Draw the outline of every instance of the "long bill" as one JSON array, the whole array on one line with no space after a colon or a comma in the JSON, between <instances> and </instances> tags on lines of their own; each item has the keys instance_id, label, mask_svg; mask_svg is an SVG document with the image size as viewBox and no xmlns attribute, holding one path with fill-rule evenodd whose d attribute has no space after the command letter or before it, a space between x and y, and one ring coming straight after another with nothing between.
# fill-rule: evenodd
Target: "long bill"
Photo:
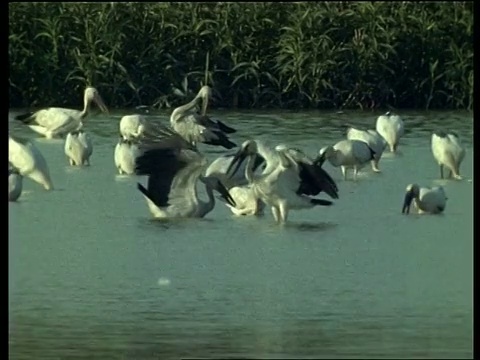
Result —
<instances>
[{"instance_id":1,"label":"long bill","mask_svg":"<svg viewBox=\"0 0 480 360\"><path fill-rule=\"evenodd\" d=\"M402 214L409 214L411 203L413 199L413 194L411 191L407 191L409 192L406 192L402 209Z\"/></svg>"},{"instance_id":2,"label":"long bill","mask_svg":"<svg viewBox=\"0 0 480 360\"><path fill-rule=\"evenodd\" d=\"M241 165L245 160L247 156L241 148L234 156L231 161L227 169L226 174L229 178L233 177L234 175L238 170ZM234 167L235 163L237 165ZM234 168L233 172L232 168Z\"/></svg>"},{"instance_id":3,"label":"long bill","mask_svg":"<svg viewBox=\"0 0 480 360\"><path fill-rule=\"evenodd\" d=\"M219 181L218 181L215 188L220 194L222 198L224 198L231 206L236 207L236 204L234 200L231 196L227 188Z\"/></svg>"}]
</instances>

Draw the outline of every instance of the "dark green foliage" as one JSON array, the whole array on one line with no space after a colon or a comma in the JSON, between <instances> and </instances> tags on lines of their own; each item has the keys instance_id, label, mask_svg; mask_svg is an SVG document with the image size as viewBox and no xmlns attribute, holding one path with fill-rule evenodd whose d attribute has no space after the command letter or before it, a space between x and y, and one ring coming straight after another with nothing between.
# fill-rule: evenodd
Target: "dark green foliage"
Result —
<instances>
[{"instance_id":1,"label":"dark green foliage","mask_svg":"<svg viewBox=\"0 0 480 360\"><path fill-rule=\"evenodd\" d=\"M214 86L218 106L249 108L384 108L389 106L403 108L472 109L473 103L473 2L315 2L293 3L232 3L9 3L9 86L11 107L50 105L79 105L82 100L82 90L88 84L97 87L110 107L128 107L145 104L161 107L175 106L189 98L205 83Z\"/></svg>"}]
</instances>

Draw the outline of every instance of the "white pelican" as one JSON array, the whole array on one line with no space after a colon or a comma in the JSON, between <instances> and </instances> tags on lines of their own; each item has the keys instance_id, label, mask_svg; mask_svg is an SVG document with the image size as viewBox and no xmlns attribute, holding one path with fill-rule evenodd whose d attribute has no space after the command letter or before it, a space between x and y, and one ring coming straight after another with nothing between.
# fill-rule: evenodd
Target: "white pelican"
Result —
<instances>
[{"instance_id":1,"label":"white pelican","mask_svg":"<svg viewBox=\"0 0 480 360\"><path fill-rule=\"evenodd\" d=\"M404 135L404 123L400 116L391 114L389 111L385 115L378 116L376 123L376 130L385 140L389 146L391 152L396 152L400 138Z\"/></svg>"},{"instance_id":2,"label":"white pelican","mask_svg":"<svg viewBox=\"0 0 480 360\"><path fill-rule=\"evenodd\" d=\"M49 169L46 161L42 154L39 150L32 142L9 135L9 161L19 172L23 176L28 177L42 186L47 190L53 190L53 184L50 175Z\"/></svg>"},{"instance_id":3,"label":"white pelican","mask_svg":"<svg viewBox=\"0 0 480 360\"><path fill-rule=\"evenodd\" d=\"M357 140L341 140L333 146L327 146L320 149L319 156L315 161L321 166L325 160L328 160L333 167L341 167L344 181L347 177L347 168L353 168L353 179L356 180L358 172L364 165L375 158L375 151L371 148L365 142Z\"/></svg>"},{"instance_id":4,"label":"white pelican","mask_svg":"<svg viewBox=\"0 0 480 360\"><path fill-rule=\"evenodd\" d=\"M419 214L424 213L428 213L437 214L442 212L445 210L447 198L443 187L439 186L430 188L426 187L420 187L416 184L409 184L406 189L406 192L402 209L402 213L408 214L413 199L416 208Z\"/></svg>"},{"instance_id":5,"label":"white pelican","mask_svg":"<svg viewBox=\"0 0 480 360\"><path fill-rule=\"evenodd\" d=\"M227 172L229 174L234 174L244 160L248 158L245 175L252 187L256 196L263 202L271 207L273 217L277 223L286 223L290 209L307 209L318 205L327 206L332 205L332 201L312 198L307 195L318 195L322 190L334 199L338 198L338 190L334 181L321 167L308 162L300 161L286 146L277 146L274 151L262 151L256 141L248 140L242 144ZM253 172L254 159L260 151L267 164L266 168L261 175L255 176Z\"/></svg>"},{"instance_id":6,"label":"white pelican","mask_svg":"<svg viewBox=\"0 0 480 360\"><path fill-rule=\"evenodd\" d=\"M131 140L137 138L142 135L145 130L145 126L146 120L144 116L137 114L131 115L126 115L121 118L119 125L120 134L122 135L125 140Z\"/></svg>"},{"instance_id":7,"label":"white pelican","mask_svg":"<svg viewBox=\"0 0 480 360\"><path fill-rule=\"evenodd\" d=\"M136 160L136 175L148 175L148 184L146 189L141 183L137 184L138 189L144 196L150 211L154 218L202 218L214 209L215 199L213 195L213 190L217 190L225 200L235 206L235 203L228 191L221 183L219 179L214 177L201 176L207 165L207 159L192 148L174 148L157 144L146 149ZM208 202L200 201L197 191L197 184L199 180L205 184Z\"/></svg>"},{"instance_id":8,"label":"white pelican","mask_svg":"<svg viewBox=\"0 0 480 360\"><path fill-rule=\"evenodd\" d=\"M381 172L378 166L379 162L387 144L381 135L375 130L363 130L357 129L353 127L347 127L347 140L357 140L365 142L375 153L374 157L371 161L372 170L375 172Z\"/></svg>"},{"instance_id":9,"label":"white pelican","mask_svg":"<svg viewBox=\"0 0 480 360\"><path fill-rule=\"evenodd\" d=\"M23 186L23 177L17 169L9 164L9 201L17 201L20 196L22 192Z\"/></svg>"},{"instance_id":10,"label":"white pelican","mask_svg":"<svg viewBox=\"0 0 480 360\"><path fill-rule=\"evenodd\" d=\"M125 174L130 175L135 173L135 159L140 156L141 152L138 146L130 140L126 140L121 136L115 148L114 155L114 160L115 166L118 170L119 174Z\"/></svg>"},{"instance_id":11,"label":"white pelican","mask_svg":"<svg viewBox=\"0 0 480 360\"><path fill-rule=\"evenodd\" d=\"M460 141L458 135L453 132L448 133L441 131L437 131L432 134L431 145L433 155L440 168L440 174L442 179L444 178L443 167L445 167L450 170L450 178L452 174L455 179L463 179L460 175L459 167L465 156L465 150Z\"/></svg>"},{"instance_id":12,"label":"white pelican","mask_svg":"<svg viewBox=\"0 0 480 360\"><path fill-rule=\"evenodd\" d=\"M89 115L92 101L97 104L102 112L109 112L99 93L94 87L86 87L84 94L84 106L83 110L79 110L66 108L52 107L16 116L15 119L21 121L29 126L34 131L48 138L59 137L63 136L72 131L77 131L81 129L83 125L83 120Z\"/></svg>"},{"instance_id":13,"label":"white pelican","mask_svg":"<svg viewBox=\"0 0 480 360\"><path fill-rule=\"evenodd\" d=\"M213 121L205 114L208 106L208 101L211 95L211 88L208 86L203 86L192 101L173 110L170 118L170 122L173 129L187 141L195 146L199 142L211 145L222 146L228 149L236 147L235 143L231 142L226 134L234 133L236 130L219 121ZM192 111L197 105L202 100L202 106L201 115Z\"/></svg>"},{"instance_id":14,"label":"white pelican","mask_svg":"<svg viewBox=\"0 0 480 360\"><path fill-rule=\"evenodd\" d=\"M77 166L90 165L90 157L93 152L93 145L90 137L88 133L87 133L82 130L77 131L68 133L65 142L64 150L67 157L71 166Z\"/></svg>"},{"instance_id":15,"label":"white pelican","mask_svg":"<svg viewBox=\"0 0 480 360\"><path fill-rule=\"evenodd\" d=\"M236 205L233 206L227 202L224 204L236 215L259 215L263 213L264 205L265 205L259 198L255 196L252 186L250 185L245 177L245 162L242 163L243 167L239 168L231 177L226 174L236 154L229 154L218 157L210 164L206 171L206 176L216 176L228 190ZM253 172L260 168L265 164L265 160L260 156L256 156L253 168Z\"/></svg>"}]
</instances>

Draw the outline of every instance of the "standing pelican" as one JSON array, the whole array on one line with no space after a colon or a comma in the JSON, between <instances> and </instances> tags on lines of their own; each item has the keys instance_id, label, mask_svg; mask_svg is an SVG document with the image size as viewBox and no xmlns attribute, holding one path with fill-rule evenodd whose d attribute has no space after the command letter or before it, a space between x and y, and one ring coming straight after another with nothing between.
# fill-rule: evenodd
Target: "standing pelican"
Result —
<instances>
[{"instance_id":1,"label":"standing pelican","mask_svg":"<svg viewBox=\"0 0 480 360\"><path fill-rule=\"evenodd\" d=\"M443 166L450 170L450 177L454 177L456 179L463 179L460 175L459 167L465 156L465 150L461 143L457 134L453 132L448 133L441 131L437 131L432 134L431 145L433 155L440 167L440 173L442 180L444 177Z\"/></svg>"},{"instance_id":2,"label":"standing pelican","mask_svg":"<svg viewBox=\"0 0 480 360\"><path fill-rule=\"evenodd\" d=\"M387 144L381 135L375 130L363 130L357 129L353 127L347 127L347 139L352 140L357 140L365 142L375 153L374 157L371 161L372 170L375 172L381 172L379 168L378 169L378 164L384 151Z\"/></svg>"},{"instance_id":3,"label":"standing pelican","mask_svg":"<svg viewBox=\"0 0 480 360\"><path fill-rule=\"evenodd\" d=\"M378 116L376 123L376 130L385 140L389 146L391 152L396 152L400 138L404 135L404 123L400 116L391 114L389 111L385 115Z\"/></svg>"},{"instance_id":4,"label":"standing pelican","mask_svg":"<svg viewBox=\"0 0 480 360\"><path fill-rule=\"evenodd\" d=\"M125 174L130 175L135 173L135 161L138 156L140 156L141 152L138 146L131 140L126 140L121 136L115 148L114 155L114 161L115 165L118 170L119 174Z\"/></svg>"},{"instance_id":5,"label":"standing pelican","mask_svg":"<svg viewBox=\"0 0 480 360\"><path fill-rule=\"evenodd\" d=\"M68 133L65 142L64 150L67 157L69 161L70 165L75 166L90 165L90 157L93 152L93 145L90 137L87 133L82 130L77 131Z\"/></svg>"},{"instance_id":6,"label":"standing pelican","mask_svg":"<svg viewBox=\"0 0 480 360\"><path fill-rule=\"evenodd\" d=\"M216 176L228 190L236 205L234 206L227 202L225 203L234 215L258 215L263 214L264 204L255 194L251 185L250 185L245 177L245 165L243 168L239 168L231 177L226 174L236 154L229 154L218 157L210 164L206 171L206 176ZM266 162L259 154L255 159L252 171L254 172L262 166Z\"/></svg>"},{"instance_id":7,"label":"standing pelican","mask_svg":"<svg viewBox=\"0 0 480 360\"><path fill-rule=\"evenodd\" d=\"M83 110L79 110L66 108L52 107L15 116L15 119L21 121L29 126L34 131L48 138L63 136L72 131L79 131L83 126L83 120L89 115L92 102L95 102L102 112L109 112L99 93L94 87L86 87L84 94L84 106Z\"/></svg>"},{"instance_id":8,"label":"standing pelican","mask_svg":"<svg viewBox=\"0 0 480 360\"><path fill-rule=\"evenodd\" d=\"M192 101L175 109L171 114L170 121L172 128L186 140L195 146L199 142L211 145L221 146L228 149L235 147L235 143L231 142L226 134L235 132L236 130L219 121L214 122L205 114L208 106L208 102L211 95L211 88L208 86L203 86ZM202 102L201 115L192 111L197 106L200 101Z\"/></svg>"},{"instance_id":9,"label":"standing pelican","mask_svg":"<svg viewBox=\"0 0 480 360\"><path fill-rule=\"evenodd\" d=\"M402 209L402 213L408 214L413 199L416 208L419 214L424 213L428 213L437 214L441 213L445 210L447 198L444 190L441 186L429 188L427 187L420 187L416 184L409 184L406 189L406 192Z\"/></svg>"},{"instance_id":10,"label":"standing pelican","mask_svg":"<svg viewBox=\"0 0 480 360\"><path fill-rule=\"evenodd\" d=\"M142 135L145 130L145 126L146 120L143 115L134 114L132 115L126 115L121 118L119 125L120 133L125 140L129 140L137 138Z\"/></svg>"},{"instance_id":11,"label":"standing pelican","mask_svg":"<svg viewBox=\"0 0 480 360\"><path fill-rule=\"evenodd\" d=\"M9 135L9 161L19 172L23 176L29 177L31 179L41 185L47 190L53 190L53 184L50 175L49 169L46 161L39 149L31 142Z\"/></svg>"},{"instance_id":12,"label":"standing pelican","mask_svg":"<svg viewBox=\"0 0 480 360\"><path fill-rule=\"evenodd\" d=\"M261 155L265 160L268 166L260 176L253 175L253 167L255 158L259 152L257 141L249 140L242 144L228 170L228 174L234 174L244 160L248 157L245 176L254 189L255 195L261 199L265 204L270 206L276 223L286 223L290 209L307 209L318 205L327 206L332 205L332 201L312 198L308 195L318 195L322 190L334 199L338 198L338 194L336 184L326 172L319 166L298 160L287 147L277 146L274 151L265 152Z\"/></svg>"},{"instance_id":13,"label":"standing pelican","mask_svg":"<svg viewBox=\"0 0 480 360\"><path fill-rule=\"evenodd\" d=\"M20 196L22 192L23 186L23 177L17 169L9 164L9 201L17 201Z\"/></svg>"},{"instance_id":14,"label":"standing pelican","mask_svg":"<svg viewBox=\"0 0 480 360\"><path fill-rule=\"evenodd\" d=\"M352 167L354 172L353 179L356 180L358 172L365 164L375 158L375 151L371 148L365 142L357 140L341 140L333 146L327 146L320 149L319 156L316 161L321 166L325 160L328 160L333 167L341 167L344 181L347 177L347 169Z\"/></svg>"},{"instance_id":15,"label":"standing pelican","mask_svg":"<svg viewBox=\"0 0 480 360\"><path fill-rule=\"evenodd\" d=\"M163 147L162 144L157 144L144 151L136 160L136 174L141 175L148 175L148 184L146 189L141 183L137 184L138 189L144 196L150 211L154 218L186 218L191 217L202 218L214 209L215 199L213 195L213 190L217 190L225 200L235 206L235 204L228 191L216 177L201 176L207 165L207 159L192 148L182 148ZM200 200L197 191L197 181L204 182L209 201L205 202Z\"/></svg>"}]
</instances>

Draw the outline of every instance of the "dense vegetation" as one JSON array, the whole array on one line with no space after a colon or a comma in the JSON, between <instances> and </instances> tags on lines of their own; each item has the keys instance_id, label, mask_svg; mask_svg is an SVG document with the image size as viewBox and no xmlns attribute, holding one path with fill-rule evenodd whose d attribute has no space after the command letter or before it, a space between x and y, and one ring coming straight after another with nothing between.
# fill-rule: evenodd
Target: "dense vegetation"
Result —
<instances>
[{"instance_id":1,"label":"dense vegetation","mask_svg":"<svg viewBox=\"0 0 480 360\"><path fill-rule=\"evenodd\" d=\"M9 3L9 90L11 107L47 105L77 105L81 102L83 88L88 84L96 86L110 107L127 107L146 104L158 107L170 107L186 100L206 82L214 87L223 107L262 108L374 108L390 106L400 108L472 109L473 99L473 2L329 2L275 3Z\"/></svg>"}]
</instances>

